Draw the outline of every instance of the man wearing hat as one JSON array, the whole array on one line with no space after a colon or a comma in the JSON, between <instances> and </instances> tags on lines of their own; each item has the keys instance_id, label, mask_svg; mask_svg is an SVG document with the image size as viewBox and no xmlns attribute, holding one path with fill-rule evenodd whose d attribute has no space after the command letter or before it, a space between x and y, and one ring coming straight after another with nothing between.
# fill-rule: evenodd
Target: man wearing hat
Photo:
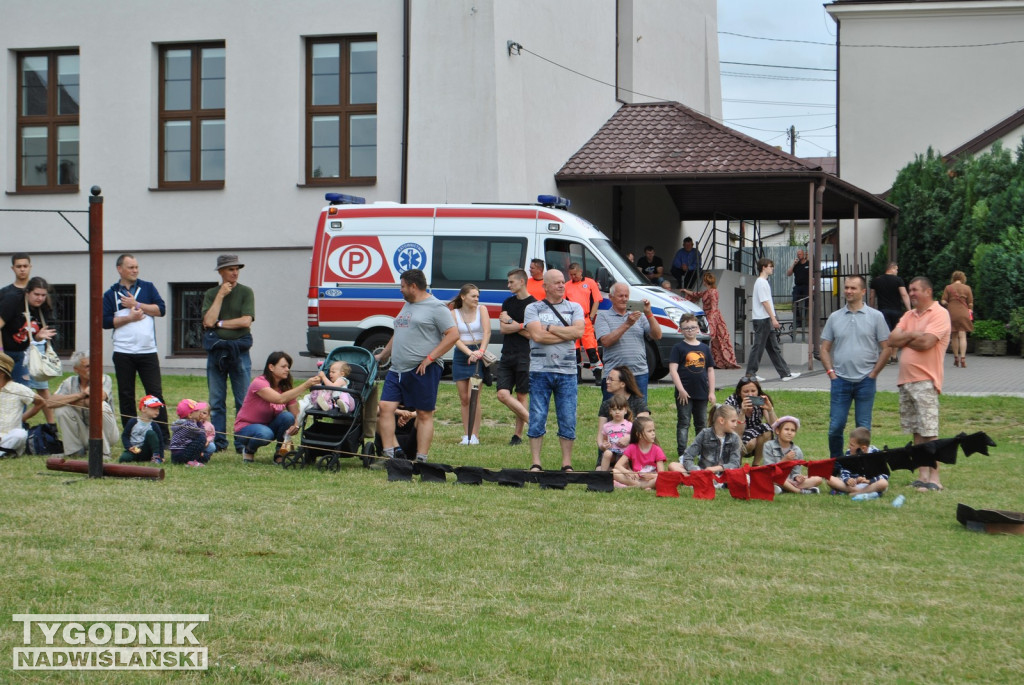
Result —
<instances>
[{"instance_id":1,"label":"man wearing hat","mask_svg":"<svg viewBox=\"0 0 1024 685\"><path fill-rule=\"evenodd\" d=\"M19 455L23 452L27 439L27 432L21 424L43 409L44 400L31 389L12 380L14 362L11 357L0 352L0 447L5 454L14 453Z\"/></svg>"},{"instance_id":2,"label":"man wearing hat","mask_svg":"<svg viewBox=\"0 0 1024 685\"><path fill-rule=\"evenodd\" d=\"M203 304L204 348L208 351L207 376L212 422L216 431L215 444L219 452L227 448L226 419L226 384L230 377L236 412L243 404L250 380L251 364L249 352L252 342L250 327L254 319L254 294L251 288L238 283L239 272L244 266L234 254L218 255L216 268L222 280L221 285L210 289L205 293Z\"/></svg>"}]
</instances>

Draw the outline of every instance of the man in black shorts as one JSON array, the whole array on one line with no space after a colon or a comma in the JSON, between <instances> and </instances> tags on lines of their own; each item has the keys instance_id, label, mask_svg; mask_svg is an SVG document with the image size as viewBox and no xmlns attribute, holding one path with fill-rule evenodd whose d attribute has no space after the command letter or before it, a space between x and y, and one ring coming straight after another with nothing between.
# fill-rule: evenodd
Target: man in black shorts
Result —
<instances>
[{"instance_id":1,"label":"man in black shorts","mask_svg":"<svg viewBox=\"0 0 1024 685\"><path fill-rule=\"evenodd\" d=\"M508 280L507 287L514 294L503 302L500 316L500 330L503 336L502 355L496 372L497 386L497 398L516 415L514 434L508 444L514 446L522 443L522 433L524 426L529 419L529 412L526 403L530 387L529 378L530 357L529 334L525 329L523 321L526 306L536 300L527 290L527 273L522 269L515 269L507 273ZM517 395L512 395L513 389Z\"/></svg>"},{"instance_id":2,"label":"man in black shorts","mask_svg":"<svg viewBox=\"0 0 1024 685\"><path fill-rule=\"evenodd\" d=\"M910 309L910 300L907 288L902 278L898 276L898 264L890 261L884 274L873 279L871 285L869 306L878 309L883 315L890 332L895 328L904 312ZM889 363L896 363L898 349L890 346L890 356Z\"/></svg>"}]
</instances>

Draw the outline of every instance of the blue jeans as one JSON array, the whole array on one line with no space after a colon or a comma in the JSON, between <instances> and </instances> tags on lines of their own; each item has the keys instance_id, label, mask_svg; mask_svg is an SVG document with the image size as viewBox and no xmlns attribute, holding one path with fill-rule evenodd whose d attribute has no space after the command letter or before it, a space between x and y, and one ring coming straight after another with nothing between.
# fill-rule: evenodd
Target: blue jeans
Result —
<instances>
[{"instance_id":1,"label":"blue jeans","mask_svg":"<svg viewBox=\"0 0 1024 685\"><path fill-rule=\"evenodd\" d=\"M261 447L275 440L282 441L288 428L294 424L294 415L287 411L281 411L268 426L263 424L251 424L244 427L235 432L235 439L236 445L240 446L244 453L252 455Z\"/></svg>"},{"instance_id":2,"label":"blue jeans","mask_svg":"<svg viewBox=\"0 0 1024 685\"><path fill-rule=\"evenodd\" d=\"M207 374L211 419L216 432L215 441L218 450L223 450L227 448L228 442L226 428L226 404L227 380L230 375L232 391L234 397L236 413L242 406L250 382L251 366L249 351L247 350L239 354L237 363L227 373L217 368L211 361L213 357L208 355ZM240 446L236 440L236 448Z\"/></svg>"},{"instance_id":3,"label":"blue jeans","mask_svg":"<svg viewBox=\"0 0 1024 685\"><path fill-rule=\"evenodd\" d=\"M709 400L706 398L702 400L697 400L690 398L686 404L681 404L676 400L677 416L676 432L677 446L677 455L681 457L687 448L689 429L692 422L695 437L707 426L708 406Z\"/></svg>"},{"instance_id":4,"label":"blue jeans","mask_svg":"<svg viewBox=\"0 0 1024 685\"><path fill-rule=\"evenodd\" d=\"M643 374L635 374L634 377L641 392L646 403L648 399L648 394L649 376L648 372ZM602 381L601 387L602 395L602 402L608 400L612 395L606 390L606 379ZM605 372L606 370L605 379L607 374L611 369L606 367Z\"/></svg>"},{"instance_id":5,"label":"blue jeans","mask_svg":"<svg viewBox=\"0 0 1024 685\"><path fill-rule=\"evenodd\" d=\"M871 419L877 380L867 376L858 381L849 381L837 376L831 383L830 419L828 433L829 452L831 457L843 456L845 450L844 433L851 404L855 402L855 419L856 427L871 428Z\"/></svg>"},{"instance_id":6,"label":"blue jeans","mask_svg":"<svg viewBox=\"0 0 1024 685\"><path fill-rule=\"evenodd\" d=\"M576 434L576 419L578 387L575 374L562 374L546 372L530 372L529 424L527 434L529 438L542 437L546 432L546 423L551 395L554 394L558 431L558 437L574 441Z\"/></svg>"}]
</instances>

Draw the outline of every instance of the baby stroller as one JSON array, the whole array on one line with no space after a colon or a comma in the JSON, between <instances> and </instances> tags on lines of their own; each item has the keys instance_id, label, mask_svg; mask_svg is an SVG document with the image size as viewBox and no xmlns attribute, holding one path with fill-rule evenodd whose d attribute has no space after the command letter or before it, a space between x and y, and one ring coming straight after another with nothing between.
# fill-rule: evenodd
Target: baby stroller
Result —
<instances>
[{"instance_id":1,"label":"baby stroller","mask_svg":"<svg viewBox=\"0 0 1024 685\"><path fill-rule=\"evenodd\" d=\"M300 427L301 435L298 448L288 453L281 462L284 468L304 467L315 464L318 469L335 472L340 469L340 459L361 455L364 466L369 466L374 452L373 441L362 444L363 422L363 409L373 390L377 375L377 361L371 352L358 346L347 346L333 349L326 358L322 368L326 371L334 361L344 361L350 365L347 388L332 388L325 386L313 386L312 390L328 390L348 393L354 401L354 408L350 412L341 407L332 407L325 410L312 403L305 411L305 416Z\"/></svg>"}]
</instances>

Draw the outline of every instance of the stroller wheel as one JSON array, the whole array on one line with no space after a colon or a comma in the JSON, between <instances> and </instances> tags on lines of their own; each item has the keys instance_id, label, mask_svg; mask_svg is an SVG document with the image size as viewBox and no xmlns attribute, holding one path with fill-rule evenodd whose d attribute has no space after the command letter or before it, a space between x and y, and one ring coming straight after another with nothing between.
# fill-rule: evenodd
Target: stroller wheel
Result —
<instances>
[{"instance_id":1,"label":"stroller wheel","mask_svg":"<svg viewBox=\"0 0 1024 685\"><path fill-rule=\"evenodd\" d=\"M371 441L366 441L361 448L361 453L363 456L362 460L364 468L371 468L372 465L376 460L372 458L375 454L375 444Z\"/></svg>"},{"instance_id":2,"label":"stroller wheel","mask_svg":"<svg viewBox=\"0 0 1024 685\"><path fill-rule=\"evenodd\" d=\"M281 464L283 468L288 469L301 467L304 455L304 450L300 448L297 450L290 450L283 458Z\"/></svg>"}]
</instances>

